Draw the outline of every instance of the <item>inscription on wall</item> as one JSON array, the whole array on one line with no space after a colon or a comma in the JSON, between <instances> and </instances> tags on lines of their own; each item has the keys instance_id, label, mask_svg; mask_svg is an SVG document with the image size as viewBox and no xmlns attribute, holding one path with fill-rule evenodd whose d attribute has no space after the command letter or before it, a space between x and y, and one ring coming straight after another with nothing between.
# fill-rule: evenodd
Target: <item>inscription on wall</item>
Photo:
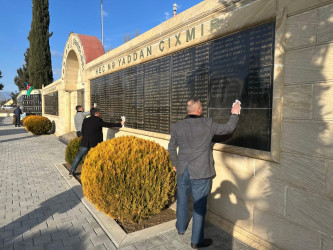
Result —
<instances>
[{"instance_id":1,"label":"inscription on wall","mask_svg":"<svg viewBox=\"0 0 333 250\"><path fill-rule=\"evenodd\" d=\"M163 133L170 133L171 125L186 116L185 104L189 98L199 98L203 105L203 115L210 117L216 122L225 123L229 118L231 105L237 97L242 103L242 112L238 126L232 138L216 137L214 141L237 146L270 151L273 70L275 22L270 22L235 34L202 44L133 67L91 80L91 102L99 105L103 119L110 121L119 120L122 115L126 116L126 126L134 128Z\"/></svg>"}]
</instances>

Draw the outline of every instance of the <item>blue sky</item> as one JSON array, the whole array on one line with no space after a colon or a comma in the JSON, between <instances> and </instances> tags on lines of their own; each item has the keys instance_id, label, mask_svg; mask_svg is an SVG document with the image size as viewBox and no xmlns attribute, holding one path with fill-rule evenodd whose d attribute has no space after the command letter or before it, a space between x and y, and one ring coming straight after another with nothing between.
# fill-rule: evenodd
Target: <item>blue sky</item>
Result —
<instances>
[{"instance_id":1,"label":"blue sky","mask_svg":"<svg viewBox=\"0 0 333 250\"><path fill-rule=\"evenodd\" d=\"M123 42L125 34L130 34L132 38L137 29L141 34L172 17L172 8L174 3L177 3L179 13L201 2L203 0L145 0L141 1L127 0L120 1L110 0L103 0L104 20L104 46L106 50L120 46ZM50 24L49 30L54 33L50 40L50 48L52 56L52 64L54 80L60 79L61 64L64 47L70 32L95 36L101 39L101 31L100 0L49 0ZM5 85L4 90L10 92L19 91L13 80L17 74L16 70L22 66L24 62L24 54L29 45L28 36L30 28L32 16L32 0L0 0L0 67L3 77L0 81Z\"/></svg>"}]
</instances>

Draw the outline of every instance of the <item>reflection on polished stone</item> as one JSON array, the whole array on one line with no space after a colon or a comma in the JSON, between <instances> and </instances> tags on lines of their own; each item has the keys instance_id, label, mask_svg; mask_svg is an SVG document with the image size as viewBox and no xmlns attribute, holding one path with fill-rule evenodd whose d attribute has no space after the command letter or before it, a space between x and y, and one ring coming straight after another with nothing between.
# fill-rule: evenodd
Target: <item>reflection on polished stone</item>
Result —
<instances>
[{"instance_id":1,"label":"reflection on polished stone","mask_svg":"<svg viewBox=\"0 0 333 250\"><path fill-rule=\"evenodd\" d=\"M235 34L208 42L135 66L98 78L91 80L91 103L97 103L101 110L101 115L104 120L114 122L119 121L122 115L126 115L126 126L161 133L170 133L171 125L187 116L185 106L187 101L192 98L199 98L203 105L203 115L211 117L217 122L225 122L229 117L231 105L237 97L242 103L242 111L239 124L235 133L232 138L216 138L217 141L232 145L268 151L270 150L272 101L272 94L275 22L270 22Z\"/></svg>"}]
</instances>

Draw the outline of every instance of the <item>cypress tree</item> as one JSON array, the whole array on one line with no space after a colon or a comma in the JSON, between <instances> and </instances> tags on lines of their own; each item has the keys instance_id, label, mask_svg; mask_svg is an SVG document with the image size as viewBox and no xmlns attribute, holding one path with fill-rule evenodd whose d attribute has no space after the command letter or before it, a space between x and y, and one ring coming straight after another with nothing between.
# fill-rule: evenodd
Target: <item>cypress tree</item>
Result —
<instances>
[{"instance_id":1,"label":"cypress tree","mask_svg":"<svg viewBox=\"0 0 333 250\"><path fill-rule=\"evenodd\" d=\"M36 89L42 88L42 84L45 86L53 82L53 74L52 69L50 48L49 43L49 37L53 36L49 32L49 26L50 18L48 8L49 8L49 4L48 0L33 0L33 11L32 16L31 29L29 33L28 39L30 43L29 60L29 66L28 68L30 84Z\"/></svg>"},{"instance_id":2,"label":"cypress tree","mask_svg":"<svg viewBox=\"0 0 333 250\"><path fill-rule=\"evenodd\" d=\"M14 77L14 83L16 84L20 91L26 89L26 85L25 82L30 83L29 78L29 74L28 70L29 66L29 49L28 47L24 55L25 59L25 64L23 64L21 68L17 69L17 76Z\"/></svg>"}]
</instances>

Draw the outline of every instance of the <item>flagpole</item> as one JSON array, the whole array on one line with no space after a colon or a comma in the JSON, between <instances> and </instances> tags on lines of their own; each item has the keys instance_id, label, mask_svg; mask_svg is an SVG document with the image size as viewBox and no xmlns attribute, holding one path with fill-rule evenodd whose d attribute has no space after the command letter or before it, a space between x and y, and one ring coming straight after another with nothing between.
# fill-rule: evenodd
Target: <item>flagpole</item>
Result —
<instances>
[{"instance_id":1,"label":"flagpole","mask_svg":"<svg viewBox=\"0 0 333 250\"><path fill-rule=\"evenodd\" d=\"M104 46L104 42L103 39L104 41L103 36L103 0L101 0L101 40L103 48Z\"/></svg>"}]
</instances>

